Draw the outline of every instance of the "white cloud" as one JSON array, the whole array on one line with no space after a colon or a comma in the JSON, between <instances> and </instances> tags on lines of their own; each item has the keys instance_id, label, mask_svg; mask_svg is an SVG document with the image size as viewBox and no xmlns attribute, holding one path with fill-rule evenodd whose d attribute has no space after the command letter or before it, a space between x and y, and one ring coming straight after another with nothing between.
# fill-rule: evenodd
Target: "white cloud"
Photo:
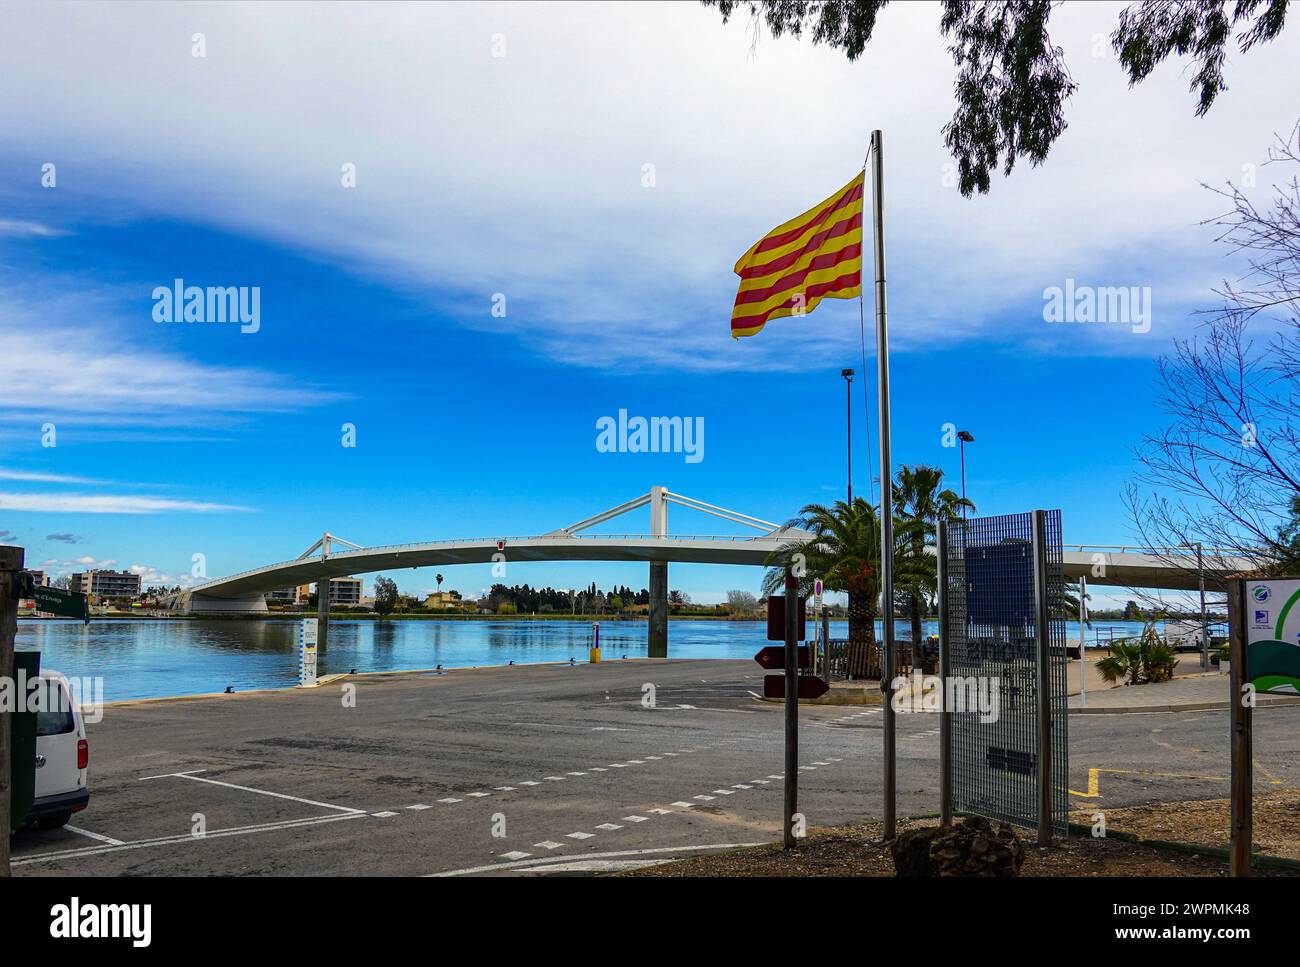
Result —
<instances>
[{"instance_id":1,"label":"white cloud","mask_svg":"<svg viewBox=\"0 0 1300 967\"><path fill-rule=\"evenodd\" d=\"M0 479L31 482L81 484L102 483L95 479L77 476L38 472L22 471L0 468Z\"/></svg>"},{"instance_id":2,"label":"white cloud","mask_svg":"<svg viewBox=\"0 0 1300 967\"><path fill-rule=\"evenodd\" d=\"M12 291L0 290L0 316L7 322L0 334L0 350L4 379L0 380L0 423L31 425L32 420L119 427L142 423L152 434L164 427L189 427L214 423L221 417L298 409L341 398L344 394L305 386L272 372L252 367L223 366L200 362L170 351L133 346L113 334L102 298L93 294L53 297L38 307L16 297ZM2 474L5 479L38 479Z\"/></svg>"},{"instance_id":3,"label":"white cloud","mask_svg":"<svg viewBox=\"0 0 1300 967\"><path fill-rule=\"evenodd\" d=\"M200 513L249 511L247 507L206 502L122 495L108 495L44 494L0 492L0 510L28 512L112 514Z\"/></svg>"},{"instance_id":4,"label":"white cloud","mask_svg":"<svg viewBox=\"0 0 1300 967\"><path fill-rule=\"evenodd\" d=\"M308 250L341 268L403 284L471 326L504 333L568 363L701 369L804 366L857 349L857 306L829 303L802 325L784 321L755 340L726 339L735 257L766 230L831 193L860 165L870 128L885 130L891 313L898 348L925 349L980 337L1056 352L1148 353L1163 347L1225 269L1199 222L1216 208L1197 183L1235 177L1260 158L1274 131L1290 130L1300 31L1230 61L1228 90L1205 119L1196 119L1183 62L1170 61L1132 92L1113 57L1092 58L1094 35L1113 29L1119 4L1063 5L1054 16L1053 40L1064 46L1080 90L1068 107L1069 128L1042 169L1020 168L984 198L964 199L941 182L947 157L939 130L952 113L952 68L933 5L889 5L861 62L804 40L760 38L754 51L744 13L724 28L716 11L691 4L522 4L388 5L210 5L203 8L155 4L19 6L7 10L0 52L13 83L0 115L14 152L75 163L59 180L119 213L189 218ZM1151 285L1160 314L1149 340L1100 328L1050 328L1041 321L1041 290L1069 278L1096 285ZM189 375L182 362L169 359L159 382L141 403L184 398ZM112 402L112 365L90 388L62 369L60 390ZM247 372L225 377L260 398L278 391ZM509 296L507 320L487 314L493 292ZM340 188L340 165L357 164L357 188ZM207 57L190 56L193 31L206 34ZM656 188L640 185L645 163L656 165ZM506 57L491 57L492 37L505 35Z\"/></svg>"},{"instance_id":5,"label":"white cloud","mask_svg":"<svg viewBox=\"0 0 1300 967\"><path fill-rule=\"evenodd\" d=\"M58 237L64 234L61 230L38 222L0 218L0 237L33 238L49 238Z\"/></svg>"}]
</instances>

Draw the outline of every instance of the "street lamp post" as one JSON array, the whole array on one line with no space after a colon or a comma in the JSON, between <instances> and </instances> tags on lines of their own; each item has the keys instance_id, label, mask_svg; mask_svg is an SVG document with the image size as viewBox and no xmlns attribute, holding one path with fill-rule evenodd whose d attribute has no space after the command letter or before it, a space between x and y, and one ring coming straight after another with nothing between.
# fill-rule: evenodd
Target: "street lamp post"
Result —
<instances>
[{"instance_id":1,"label":"street lamp post","mask_svg":"<svg viewBox=\"0 0 1300 967\"><path fill-rule=\"evenodd\" d=\"M846 411L847 443L847 500L850 507L852 507L852 440L851 425L852 421L851 386L855 371L851 369L842 369L841 376L846 381Z\"/></svg>"},{"instance_id":2,"label":"street lamp post","mask_svg":"<svg viewBox=\"0 0 1300 967\"><path fill-rule=\"evenodd\" d=\"M957 435L960 442L961 474L961 480L962 494L963 502L966 498L966 477L964 453L964 448L966 443L973 443L975 439L969 431L965 430L960 430ZM964 520L966 516L967 510L965 505L962 506L962 516Z\"/></svg>"},{"instance_id":3,"label":"street lamp post","mask_svg":"<svg viewBox=\"0 0 1300 967\"><path fill-rule=\"evenodd\" d=\"M1201 671L1209 671L1209 640L1205 593L1205 575L1203 563L1203 543L1198 541L1185 543L1179 546L1183 548L1196 550L1197 560L1202 644L1201 651Z\"/></svg>"}]
</instances>

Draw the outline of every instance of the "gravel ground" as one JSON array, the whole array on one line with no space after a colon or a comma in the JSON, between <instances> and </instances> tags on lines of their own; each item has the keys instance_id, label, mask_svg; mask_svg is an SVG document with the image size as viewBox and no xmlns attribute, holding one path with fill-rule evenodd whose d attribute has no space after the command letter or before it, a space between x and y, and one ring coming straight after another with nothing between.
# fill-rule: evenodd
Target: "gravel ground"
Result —
<instances>
[{"instance_id":1,"label":"gravel ground","mask_svg":"<svg viewBox=\"0 0 1300 967\"><path fill-rule=\"evenodd\" d=\"M776 844L730 851L624 872L617 875L664 877L684 876L729 877L760 876L894 876L893 860L887 847L880 845L881 825L875 822L813 831L789 854ZM1022 834L1027 856L1020 875L1055 877L1227 876L1227 862L1143 846L1114 839L1096 839L1074 836L1053 846L1039 849ZM935 824L931 821L899 822L902 829ZM1298 875L1276 870L1258 871L1258 875L1271 876ZM1179 803L1178 807L1202 805ZM1112 828L1122 828L1113 819Z\"/></svg>"},{"instance_id":2,"label":"gravel ground","mask_svg":"<svg viewBox=\"0 0 1300 967\"><path fill-rule=\"evenodd\" d=\"M1228 848L1230 840L1230 802L1226 799L1147 804L1104 810L1108 830L1120 831L1146 839ZM1253 844L1255 852L1300 861L1300 790L1290 789L1255 795L1252 819ZM1091 810L1071 813L1071 821L1091 825Z\"/></svg>"}]
</instances>

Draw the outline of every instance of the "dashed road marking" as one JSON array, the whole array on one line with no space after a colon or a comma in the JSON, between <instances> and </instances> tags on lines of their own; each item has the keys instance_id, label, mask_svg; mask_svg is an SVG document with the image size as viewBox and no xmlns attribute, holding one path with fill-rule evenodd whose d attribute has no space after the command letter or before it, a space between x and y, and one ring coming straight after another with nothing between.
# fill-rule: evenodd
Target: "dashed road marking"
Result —
<instances>
[{"instance_id":1,"label":"dashed road marking","mask_svg":"<svg viewBox=\"0 0 1300 967\"><path fill-rule=\"evenodd\" d=\"M568 837L576 840L583 840L593 838L593 834L579 831L573 833L567 834Z\"/></svg>"},{"instance_id":2,"label":"dashed road marking","mask_svg":"<svg viewBox=\"0 0 1300 967\"><path fill-rule=\"evenodd\" d=\"M501 854L501 858L508 861L517 861L531 856L530 853L515 850Z\"/></svg>"}]
</instances>

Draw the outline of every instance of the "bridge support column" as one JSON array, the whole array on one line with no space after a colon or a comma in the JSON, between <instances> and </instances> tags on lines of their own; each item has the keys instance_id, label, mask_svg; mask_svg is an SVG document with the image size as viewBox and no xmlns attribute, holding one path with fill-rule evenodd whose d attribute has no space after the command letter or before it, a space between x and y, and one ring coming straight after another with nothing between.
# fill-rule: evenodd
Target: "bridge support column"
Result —
<instances>
[{"instance_id":1,"label":"bridge support column","mask_svg":"<svg viewBox=\"0 0 1300 967\"><path fill-rule=\"evenodd\" d=\"M668 563L652 562L649 566L648 658L668 658Z\"/></svg>"},{"instance_id":2,"label":"bridge support column","mask_svg":"<svg viewBox=\"0 0 1300 967\"><path fill-rule=\"evenodd\" d=\"M328 578L317 581L318 601L317 611L318 623L318 631L317 650L319 656L325 652L327 642L329 613L329 590L330 582Z\"/></svg>"}]
</instances>

